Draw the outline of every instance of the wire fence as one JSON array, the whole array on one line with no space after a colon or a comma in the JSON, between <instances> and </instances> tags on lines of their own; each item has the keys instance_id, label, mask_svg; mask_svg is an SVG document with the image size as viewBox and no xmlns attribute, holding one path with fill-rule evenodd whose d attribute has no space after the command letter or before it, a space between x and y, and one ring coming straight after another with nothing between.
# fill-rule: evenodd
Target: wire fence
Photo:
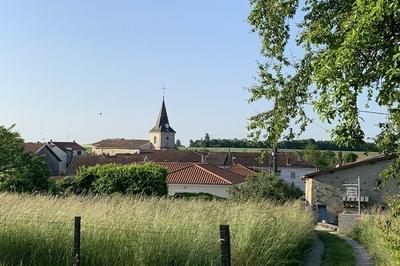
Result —
<instances>
[{"instance_id":1,"label":"wire fence","mask_svg":"<svg viewBox=\"0 0 400 266\"><path fill-rule=\"evenodd\" d=\"M154 228L154 225L148 225L141 223L130 222L126 224L129 228L119 226L115 226L109 221L100 221L95 223L87 223L78 216L73 219L61 216L53 220L48 219L48 217L33 216L29 214L20 213L18 217L6 216L0 216L0 226L4 229L8 226L12 226L17 227L21 225L31 226L32 224L38 228L43 226L48 227L61 227L68 232L68 234L73 240L73 246L70 247L73 252L72 257L75 265L79 266L81 263L81 237L92 233L97 234L118 233L125 237L149 235L155 239L162 238L166 236L171 237L183 237L191 239L198 237L196 230L204 236L205 235L215 240L215 242L220 244L220 258L222 266L231 265L231 239L229 225L220 225L219 231L215 228L211 228L204 230L204 228L178 228L174 226L164 226L161 228Z\"/></svg>"}]
</instances>

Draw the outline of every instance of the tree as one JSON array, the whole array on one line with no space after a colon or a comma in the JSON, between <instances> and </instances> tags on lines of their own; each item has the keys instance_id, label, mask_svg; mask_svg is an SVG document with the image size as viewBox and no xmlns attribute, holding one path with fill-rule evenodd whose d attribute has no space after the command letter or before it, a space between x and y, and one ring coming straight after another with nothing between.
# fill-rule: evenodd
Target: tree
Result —
<instances>
[{"instance_id":1,"label":"tree","mask_svg":"<svg viewBox=\"0 0 400 266\"><path fill-rule=\"evenodd\" d=\"M343 158L345 162L349 163L356 162L358 158L358 155L356 153L350 152L351 153L346 153Z\"/></svg>"},{"instance_id":2,"label":"tree","mask_svg":"<svg viewBox=\"0 0 400 266\"><path fill-rule=\"evenodd\" d=\"M306 145L305 149L302 152L302 156L304 160L311 163L320 168L320 170L324 170L329 169L334 167L336 163L336 155L334 152L330 151L321 151L317 150L317 146L315 144L309 143L311 144Z\"/></svg>"},{"instance_id":3,"label":"tree","mask_svg":"<svg viewBox=\"0 0 400 266\"><path fill-rule=\"evenodd\" d=\"M205 135L203 143L203 147L210 147L211 141L210 137L208 133L205 133Z\"/></svg>"},{"instance_id":4,"label":"tree","mask_svg":"<svg viewBox=\"0 0 400 266\"><path fill-rule=\"evenodd\" d=\"M240 186L232 188L230 192L232 198L242 200L261 200L268 199L278 201L283 201L292 200L300 198L303 194L303 192L292 184L287 184L283 179L276 175L267 172L263 172L256 175L247 178L245 183Z\"/></svg>"},{"instance_id":5,"label":"tree","mask_svg":"<svg viewBox=\"0 0 400 266\"><path fill-rule=\"evenodd\" d=\"M20 192L47 191L53 188L52 182L48 179L49 173L48 167L42 158L30 153L24 153L24 147L23 149L24 142L18 133L13 130L15 126L6 129L4 126L0 126L0 191L13 191Z\"/></svg>"},{"instance_id":6,"label":"tree","mask_svg":"<svg viewBox=\"0 0 400 266\"><path fill-rule=\"evenodd\" d=\"M400 91L400 2L396 0L368 1L343 0L339 1L307 0L302 7L299 0L278 1L272 0L250 0L252 8L248 20L254 31L260 35L262 46L261 53L266 59L266 64L259 64L259 78L256 84L249 89L251 93L250 102L266 99L273 102L273 108L251 117L249 128L254 139L264 138L268 143L275 144L282 137L293 138L295 133L301 133L312 120L307 115L304 108L305 104L312 104L321 119L329 123L336 122L331 132L333 140L341 146L351 146L364 142L364 133L360 123L361 117L358 103L363 99L359 96L366 93L368 100L366 106L373 100L380 106L388 109L389 115L387 121L381 125L381 132L378 138L378 142L382 150L387 153L398 153L400 149ZM288 42L295 38L298 46L303 48L305 54L300 58L288 57ZM389 168L385 175L400 178L400 160L396 160ZM303 17L298 23L297 36L291 36L291 20L296 14ZM296 132L291 125L299 125L300 130Z\"/></svg>"},{"instance_id":7,"label":"tree","mask_svg":"<svg viewBox=\"0 0 400 266\"><path fill-rule=\"evenodd\" d=\"M176 147L178 147L178 148L182 146L180 139L177 139L176 142Z\"/></svg>"}]
</instances>

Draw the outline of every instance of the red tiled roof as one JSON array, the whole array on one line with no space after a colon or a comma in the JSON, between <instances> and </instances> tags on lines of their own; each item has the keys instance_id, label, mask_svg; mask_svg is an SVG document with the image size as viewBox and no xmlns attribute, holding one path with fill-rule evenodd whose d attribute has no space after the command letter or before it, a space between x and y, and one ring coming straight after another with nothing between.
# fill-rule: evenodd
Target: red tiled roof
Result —
<instances>
[{"instance_id":1,"label":"red tiled roof","mask_svg":"<svg viewBox=\"0 0 400 266\"><path fill-rule=\"evenodd\" d=\"M253 176L257 173L249 168L239 164L236 164L232 166L228 168L227 169L227 170L236 174L247 177L249 176Z\"/></svg>"},{"instance_id":2,"label":"red tiled roof","mask_svg":"<svg viewBox=\"0 0 400 266\"><path fill-rule=\"evenodd\" d=\"M41 149L44 145L44 143L38 143L40 142L35 143L29 142L28 143L24 143L24 152L29 153L27 152L35 153Z\"/></svg>"},{"instance_id":3,"label":"red tiled roof","mask_svg":"<svg viewBox=\"0 0 400 266\"><path fill-rule=\"evenodd\" d=\"M128 164L147 161L158 162L164 162L187 163L201 163L201 155L195 152L185 151L166 150L164 151L157 151L143 152L139 154L120 155L112 156L91 155L87 155L77 156L71 163L66 172L67 175L74 175L81 166L93 166L98 164L102 165L103 164L113 163L122 164Z\"/></svg>"},{"instance_id":4,"label":"red tiled roof","mask_svg":"<svg viewBox=\"0 0 400 266\"><path fill-rule=\"evenodd\" d=\"M266 154L265 158L261 161L261 153L245 153L243 152L239 153L235 152L231 153L229 165L234 164L240 164L249 168L256 167L272 167L272 161L271 154ZM279 152L277 160L278 164L278 167L316 167L310 163L303 160L297 153L293 152Z\"/></svg>"},{"instance_id":5,"label":"red tiled roof","mask_svg":"<svg viewBox=\"0 0 400 266\"><path fill-rule=\"evenodd\" d=\"M94 147L98 149L104 148L123 149L138 149L142 146L146 144L151 143L147 140L131 139L106 139L93 144Z\"/></svg>"},{"instance_id":6,"label":"red tiled roof","mask_svg":"<svg viewBox=\"0 0 400 266\"><path fill-rule=\"evenodd\" d=\"M220 168L211 165L205 164L193 164L193 165L176 171L168 174L167 181L168 184L194 184L217 185L230 185L244 182L245 178L244 177Z\"/></svg>"},{"instance_id":7,"label":"red tiled roof","mask_svg":"<svg viewBox=\"0 0 400 266\"><path fill-rule=\"evenodd\" d=\"M167 183L172 184L200 184L223 185L237 184L245 181L245 177L212 165L181 162L159 162L155 161L154 163L166 168L168 173ZM85 155L81 156L78 156L71 164L67 171L66 175L75 175L80 166L93 166L111 163L124 164L143 164L145 161L136 161L132 159L136 156L100 156Z\"/></svg>"}]
</instances>

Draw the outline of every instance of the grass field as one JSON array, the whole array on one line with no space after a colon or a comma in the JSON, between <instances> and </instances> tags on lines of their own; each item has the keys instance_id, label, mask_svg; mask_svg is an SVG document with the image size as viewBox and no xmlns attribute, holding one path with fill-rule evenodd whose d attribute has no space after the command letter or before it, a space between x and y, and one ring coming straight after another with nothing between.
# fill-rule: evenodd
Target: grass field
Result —
<instances>
[{"instance_id":1,"label":"grass field","mask_svg":"<svg viewBox=\"0 0 400 266\"><path fill-rule=\"evenodd\" d=\"M47 196L16 194L0 194L0 265L72 265L73 231L73 217L79 214L82 218L82 238L81 247L82 265L220 265L219 224L229 224L231 229L232 251L233 265L297 265L302 259L304 250L308 248L313 227L312 214L296 202L284 205L277 205L266 202L258 203L252 202L238 203L227 201L210 201L149 198L143 199L118 196L100 197L70 197L64 198Z\"/></svg>"}]
</instances>

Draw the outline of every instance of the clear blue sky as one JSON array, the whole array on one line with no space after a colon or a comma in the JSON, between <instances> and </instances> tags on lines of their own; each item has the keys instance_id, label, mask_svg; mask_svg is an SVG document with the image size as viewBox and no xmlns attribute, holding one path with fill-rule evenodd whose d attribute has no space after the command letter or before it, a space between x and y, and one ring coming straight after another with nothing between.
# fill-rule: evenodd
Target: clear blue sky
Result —
<instances>
[{"instance_id":1,"label":"clear blue sky","mask_svg":"<svg viewBox=\"0 0 400 266\"><path fill-rule=\"evenodd\" d=\"M0 124L8 126L15 123L18 130L27 141L55 140L64 141L69 137L83 143L90 143L109 137L147 138L148 130L153 127L161 104L163 83L167 87L166 102L171 125L177 132L177 137L187 144L190 139L200 138L208 131L212 137L227 138L244 138L247 134L247 119L257 111L261 111L267 104L247 104L249 95L245 88L251 85L256 75L256 60L260 60L258 35L252 34L246 20L250 8L247 0L193 1L71 0L1 1L0 13ZM319 126L313 124L303 138L327 139L328 135L321 127L330 128L319 121ZM368 136L374 136L378 131L374 125L385 118L381 116L367 115L366 130ZM293 47L294 54L299 52Z\"/></svg>"}]
</instances>

